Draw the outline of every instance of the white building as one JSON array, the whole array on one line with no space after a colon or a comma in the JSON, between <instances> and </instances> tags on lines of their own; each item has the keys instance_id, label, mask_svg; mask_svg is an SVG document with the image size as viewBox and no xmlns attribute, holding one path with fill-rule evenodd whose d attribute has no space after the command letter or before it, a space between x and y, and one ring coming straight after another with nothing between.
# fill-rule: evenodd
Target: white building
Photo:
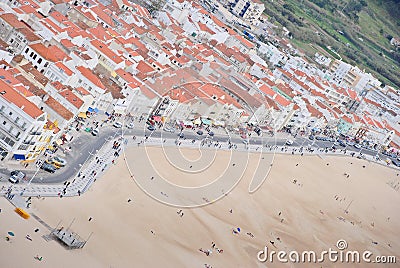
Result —
<instances>
[{"instance_id":1,"label":"white building","mask_svg":"<svg viewBox=\"0 0 400 268\"><path fill-rule=\"evenodd\" d=\"M13 158L17 160L30 160L35 159L44 148L47 143L46 139L43 136L43 127L47 121L45 112L44 112L22 95L10 86L2 79L0 79L0 85L1 89L0 96L0 148L1 160Z\"/></svg>"},{"instance_id":2,"label":"white building","mask_svg":"<svg viewBox=\"0 0 400 268\"><path fill-rule=\"evenodd\" d=\"M264 4L261 1L257 0L234 0L231 4L231 12L237 16L240 17L254 25L258 25L259 23L259 19L263 12L265 8Z\"/></svg>"}]
</instances>

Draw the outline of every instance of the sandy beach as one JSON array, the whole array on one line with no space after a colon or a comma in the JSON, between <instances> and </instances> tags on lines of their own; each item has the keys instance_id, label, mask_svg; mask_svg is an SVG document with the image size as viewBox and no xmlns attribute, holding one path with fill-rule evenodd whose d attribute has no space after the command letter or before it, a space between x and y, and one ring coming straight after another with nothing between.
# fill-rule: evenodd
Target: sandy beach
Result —
<instances>
[{"instance_id":1,"label":"sandy beach","mask_svg":"<svg viewBox=\"0 0 400 268\"><path fill-rule=\"evenodd\" d=\"M318 252L334 248L339 238L347 241L349 250L370 251L375 255L395 255L400 262L400 213L400 192L389 184L400 181L399 171L362 160L346 157L328 157L288 155L250 154L243 152L147 147L133 147L126 150L127 166L123 156L83 196L70 198L33 198L30 211L51 227L67 227L72 223L71 229L85 239L91 236L84 249L68 250L55 240L47 241L42 237L50 232L45 226L32 217L28 220L23 219L15 213L11 204L4 198L0 198L0 253L1 267L203 267L207 264L213 267L343 267L342 263L325 262L321 264L263 263L257 260L257 253L266 246L272 251L311 250ZM255 179L257 185L267 173L266 179L257 191L249 194L249 185ZM381 265L375 264L369 267L399 267L394 264ZM9 230L16 234L8 241L4 240ZM362 264L351 264L345 267L366 267ZM38 254L43 260L34 259ZM128 166L134 177L129 174ZM29 234L32 241L25 237Z\"/></svg>"}]
</instances>

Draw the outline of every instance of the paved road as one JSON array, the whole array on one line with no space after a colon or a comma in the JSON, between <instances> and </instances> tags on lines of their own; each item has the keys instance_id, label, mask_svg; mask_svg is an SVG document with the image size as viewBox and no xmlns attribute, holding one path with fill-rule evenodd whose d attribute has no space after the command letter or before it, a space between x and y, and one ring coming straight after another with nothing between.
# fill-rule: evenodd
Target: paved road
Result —
<instances>
[{"instance_id":1,"label":"paved road","mask_svg":"<svg viewBox=\"0 0 400 268\"><path fill-rule=\"evenodd\" d=\"M82 133L69 144L72 148L72 152L65 158L68 162L67 166L59 170L54 175L40 170L32 181L35 183L42 183L46 184L53 183L58 183L66 181L78 172L83 164L88 160L109 140L119 135L123 134L129 136L135 136L139 139L148 136L155 138L196 140L201 140L205 138L224 143L229 141L234 144L243 144L244 140L236 134L231 135L219 133L212 137L208 136L206 132L200 136L190 129L183 130L184 138L178 138L178 132L172 133L164 131L158 130L151 132L142 124L138 125L133 129L117 129L110 126L102 127L98 136L94 137L88 133ZM272 145L283 146L289 138L293 143L292 147L311 147L315 149L326 148L332 148L333 142L318 140L311 140L307 137L298 135L295 139L286 133L278 133L273 137L265 135L263 137L253 136L248 139L249 145L256 145L265 146ZM343 147L335 146L339 149L345 149L359 154L360 152L365 155L373 156L378 155L376 151L363 148L359 150L352 146ZM0 169L0 173L2 173L4 178L8 178L10 170ZM36 171L27 171L27 177L31 178ZM381 159L386 159L388 157L378 153Z\"/></svg>"}]
</instances>

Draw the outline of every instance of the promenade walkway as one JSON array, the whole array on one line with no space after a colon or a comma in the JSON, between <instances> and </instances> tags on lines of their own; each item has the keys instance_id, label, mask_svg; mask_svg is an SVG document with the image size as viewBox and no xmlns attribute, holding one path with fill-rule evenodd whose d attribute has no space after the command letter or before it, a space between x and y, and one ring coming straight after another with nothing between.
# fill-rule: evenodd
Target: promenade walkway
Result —
<instances>
[{"instance_id":1,"label":"promenade walkway","mask_svg":"<svg viewBox=\"0 0 400 268\"><path fill-rule=\"evenodd\" d=\"M197 140L193 144L192 140L155 138L151 137L146 138L140 137L134 140L132 136L121 137L113 137L107 142L92 156L90 160L85 162L78 172L62 184L12 184L8 182L0 182L0 195L4 195L10 199L16 198L18 199L32 197L67 197L78 196L85 193L97 179L100 179L103 173L116 161L118 157L124 157L123 150L128 146L166 146L190 148L199 148L201 141ZM236 152L248 152L273 154L318 155L322 158L328 155L346 156L349 157L352 152L348 150L344 154L343 150L327 151L323 148L315 148L312 152L305 147L301 149L300 147L282 146L268 145L263 147L262 145L230 144L223 142L218 143L211 141L202 145L205 148L224 150L233 150ZM367 161L375 161L373 156L365 155ZM23 205L24 202L15 200L16 205ZM115 147L115 142L120 145ZM355 153L354 157L359 154ZM25 202L26 205L30 203Z\"/></svg>"}]
</instances>

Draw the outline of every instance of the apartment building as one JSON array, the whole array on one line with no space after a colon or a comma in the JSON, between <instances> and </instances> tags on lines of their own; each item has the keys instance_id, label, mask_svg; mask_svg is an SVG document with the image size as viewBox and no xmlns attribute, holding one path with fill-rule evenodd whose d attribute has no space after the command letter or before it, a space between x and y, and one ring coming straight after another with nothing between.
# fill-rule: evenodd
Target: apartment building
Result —
<instances>
[{"instance_id":1,"label":"apartment building","mask_svg":"<svg viewBox=\"0 0 400 268\"><path fill-rule=\"evenodd\" d=\"M264 4L259 0L252 0L254 1L246 0L235 0L229 4L231 4L231 5L230 9L233 14L242 18L246 21L247 21L253 25L258 25L259 23L259 19L263 12L265 8Z\"/></svg>"},{"instance_id":2,"label":"apartment building","mask_svg":"<svg viewBox=\"0 0 400 268\"><path fill-rule=\"evenodd\" d=\"M43 136L43 128L47 121L46 118L46 113L44 112L8 84L4 79L0 79L0 86L1 90L0 95L0 150L1 160L7 159L24 160L34 160L44 148L49 141L49 138Z\"/></svg>"}]
</instances>

